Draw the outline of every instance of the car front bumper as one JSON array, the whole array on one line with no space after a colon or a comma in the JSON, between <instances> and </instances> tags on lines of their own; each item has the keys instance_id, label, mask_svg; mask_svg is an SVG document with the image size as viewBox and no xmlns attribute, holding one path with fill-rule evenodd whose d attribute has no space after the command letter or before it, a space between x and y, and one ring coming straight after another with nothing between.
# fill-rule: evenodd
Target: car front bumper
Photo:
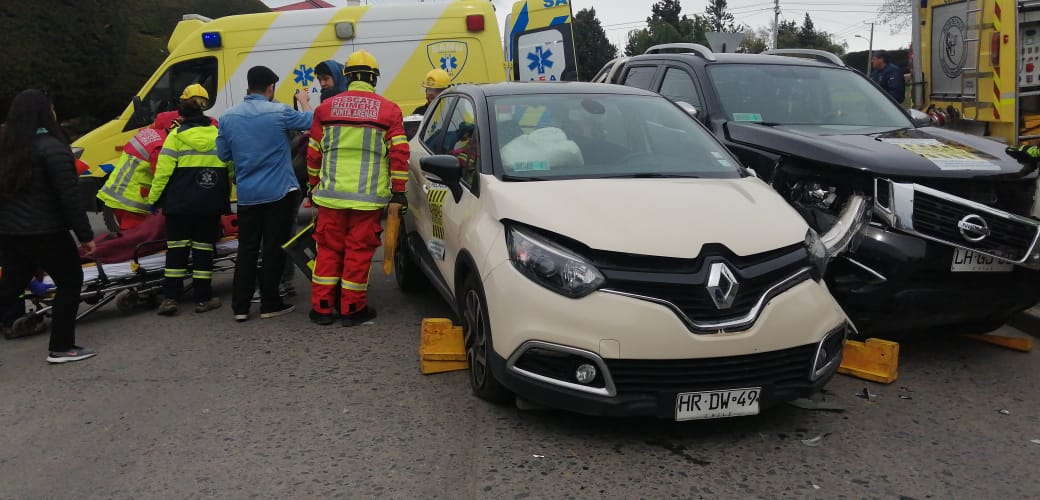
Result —
<instances>
[{"instance_id":1,"label":"car front bumper","mask_svg":"<svg viewBox=\"0 0 1040 500\"><path fill-rule=\"evenodd\" d=\"M701 334L691 332L671 309L653 302L602 292L572 300L540 287L518 273L507 261L491 270L483 279L494 346L489 362L494 377L520 397L547 406L593 415L674 417L676 398L678 393L761 387L760 408L810 394L823 386L836 370L841 356L840 346L848 331L848 320L822 284L808 279L770 300L752 326L744 331ZM572 376L574 363L588 362L597 366L600 378L584 387ZM533 343L543 351L570 353L532 362L526 357ZM828 340L826 357L819 359L819 349Z\"/></svg>"}]
</instances>

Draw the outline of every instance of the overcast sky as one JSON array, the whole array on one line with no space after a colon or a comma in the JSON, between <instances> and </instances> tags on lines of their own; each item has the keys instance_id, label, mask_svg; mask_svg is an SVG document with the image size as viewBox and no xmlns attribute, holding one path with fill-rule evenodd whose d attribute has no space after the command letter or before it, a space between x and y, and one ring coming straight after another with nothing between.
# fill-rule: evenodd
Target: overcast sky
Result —
<instances>
[{"instance_id":1,"label":"overcast sky","mask_svg":"<svg viewBox=\"0 0 1040 500\"><path fill-rule=\"evenodd\" d=\"M780 0L781 20L792 20L801 25L807 11L817 29L831 33L838 42L847 41L849 52L867 50L870 33L870 22L875 21L882 0ZM650 15L652 6L657 0L571 0L574 13L582 9L593 7L611 42L623 52L628 31L645 27L645 19ZM728 9L734 16L736 23L750 25L754 30L771 25L773 18L773 0L728 0ZM888 26L874 25L874 48L895 49L909 46L911 33L909 28L896 35L891 35ZM685 15L703 14L708 0L679 0Z\"/></svg>"}]
</instances>

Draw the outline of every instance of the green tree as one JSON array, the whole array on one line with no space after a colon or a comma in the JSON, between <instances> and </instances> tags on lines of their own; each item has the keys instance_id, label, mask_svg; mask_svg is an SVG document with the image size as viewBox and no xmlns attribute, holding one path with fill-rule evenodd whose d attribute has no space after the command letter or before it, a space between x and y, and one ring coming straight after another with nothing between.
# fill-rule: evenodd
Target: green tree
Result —
<instances>
[{"instance_id":1,"label":"green tree","mask_svg":"<svg viewBox=\"0 0 1040 500\"><path fill-rule=\"evenodd\" d=\"M242 13L269 11L259 0L126 0L119 2L100 0L64 1L47 2L46 8L27 8L20 2L0 2L0 33L4 33L5 55L0 61L0 72L6 76L0 83L0 121L2 121L15 94L27 88L45 88L51 93L59 119L84 117L84 128L112 118L122 111L166 56L166 42L184 13L196 13L213 18Z\"/></svg>"},{"instance_id":2,"label":"green tree","mask_svg":"<svg viewBox=\"0 0 1040 500\"><path fill-rule=\"evenodd\" d=\"M681 7L678 0L662 0L652 6L652 15L646 19L649 27L631 32L625 48L625 54L630 56L644 53L646 49L654 45L669 43L693 43L708 44L705 35L707 28L707 21L703 16L695 15L692 19L684 15L680 17Z\"/></svg>"},{"instance_id":3,"label":"green tree","mask_svg":"<svg viewBox=\"0 0 1040 500\"><path fill-rule=\"evenodd\" d=\"M734 17L727 9L727 0L709 0L705 10L705 17L707 24L708 31L721 32L736 32L741 31L734 23Z\"/></svg>"},{"instance_id":4,"label":"green tree","mask_svg":"<svg viewBox=\"0 0 1040 500\"><path fill-rule=\"evenodd\" d=\"M740 46L740 52L746 53L757 54L768 50L770 32L760 30L758 33L748 28L743 30L745 37Z\"/></svg>"},{"instance_id":5,"label":"green tree","mask_svg":"<svg viewBox=\"0 0 1040 500\"><path fill-rule=\"evenodd\" d=\"M829 33L816 30L808 12L801 27L794 21L786 20L779 23L777 31L777 48L802 48L824 50L839 55L843 55L847 48L844 42L838 43L833 40L833 36Z\"/></svg>"},{"instance_id":6,"label":"green tree","mask_svg":"<svg viewBox=\"0 0 1040 500\"><path fill-rule=\"evenodd\" d=\"M617 56L618 48L609 42L593 7L581 10L575 14L573 21L573 29L578 63L578 75L580 81L590 81L602 66Z\"/></svg>"}]
</instances>

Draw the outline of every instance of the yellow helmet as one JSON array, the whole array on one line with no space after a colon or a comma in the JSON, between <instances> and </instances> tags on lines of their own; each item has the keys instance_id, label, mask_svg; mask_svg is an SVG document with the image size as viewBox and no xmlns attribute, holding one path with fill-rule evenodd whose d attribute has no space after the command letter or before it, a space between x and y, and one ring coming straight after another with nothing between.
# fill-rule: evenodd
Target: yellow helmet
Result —
<instances>
[{"instance_id":1,"label":"yellow helmet","mask_svg":"<svg viewBox=\"0 0 1040 500\"><path fill-rule=\"evenodd\" d=\"M351 54L346 61L344 65L343 74L348 75L352 73L365 72L370 72L378 76L379 74L378 63L375 57L370 53L364 50L358 50Z\"/></svg>"},{"instance_id":2,"label":"yellow helmet","mask_svg":"<svg viewBox=\"0 0 1040 500\"><path fill-rule=\"evenodd\" d=\"M191 98L196 97L204 99L207 101L209 100L209 96L207 90L201 85L196 83L189 85L184 89L180 98L182 100L190 99Z\"/></svg>"},{"instance_id":3,"label":"yellow helmet","mask_svg":"<svg viewBox=\"0 0 1040 500\"><path fill-rule=\"evenodd\" d=\"M444 89L450 86L451 76L445 71L441 69L434 69L429 71L426 75L422 87L430 89Z\"/></svg>"}]
</instances>

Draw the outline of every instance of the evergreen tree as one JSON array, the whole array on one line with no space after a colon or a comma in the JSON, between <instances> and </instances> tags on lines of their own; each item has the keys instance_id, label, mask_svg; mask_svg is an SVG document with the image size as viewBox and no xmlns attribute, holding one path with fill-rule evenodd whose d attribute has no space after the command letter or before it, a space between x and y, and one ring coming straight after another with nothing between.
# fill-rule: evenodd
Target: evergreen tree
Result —
<instances>
[{"instance_id":1,"label":"evergreen tree","mask_svg":"<svg viewBox=\"0 0 1040 500\"><path fill-rule=\"evenodd\" d=\"M708 31L721 32L736 32L741 31L734 25L734 17L727 9L727 0L709 0L705 10L705 16L707 23Z\"/></svg>"},{"instance_id":2,"label":"evergreen tree","mask_svg":"<svg viewBox=\"0 0 1040 500\"><path fill-rule=\"evenodd\" d=\"M703 17L696 14L692 19L684 15L680 17L681 7L678 0L661 0L652 6L652 15L646 19L649 27L631 32L625 48L625 54L630 56L644 53L646 49L654 45L669 43L697 43L707 45L706 33L708 21Z\"/></svg>"},{"instance_id":3,"label":"evergreen tree","mask_svg":"<svg viewBox=\"0 0 1040 500\"><path fill-rule=\"evenodd\" d=\"M576 48L578 64L579 81L590 81L602 66L617 56L618 48L609 42L593 7L581 10L575 14L573 21L574 40Z\"/></svg>"}]
</instances>

